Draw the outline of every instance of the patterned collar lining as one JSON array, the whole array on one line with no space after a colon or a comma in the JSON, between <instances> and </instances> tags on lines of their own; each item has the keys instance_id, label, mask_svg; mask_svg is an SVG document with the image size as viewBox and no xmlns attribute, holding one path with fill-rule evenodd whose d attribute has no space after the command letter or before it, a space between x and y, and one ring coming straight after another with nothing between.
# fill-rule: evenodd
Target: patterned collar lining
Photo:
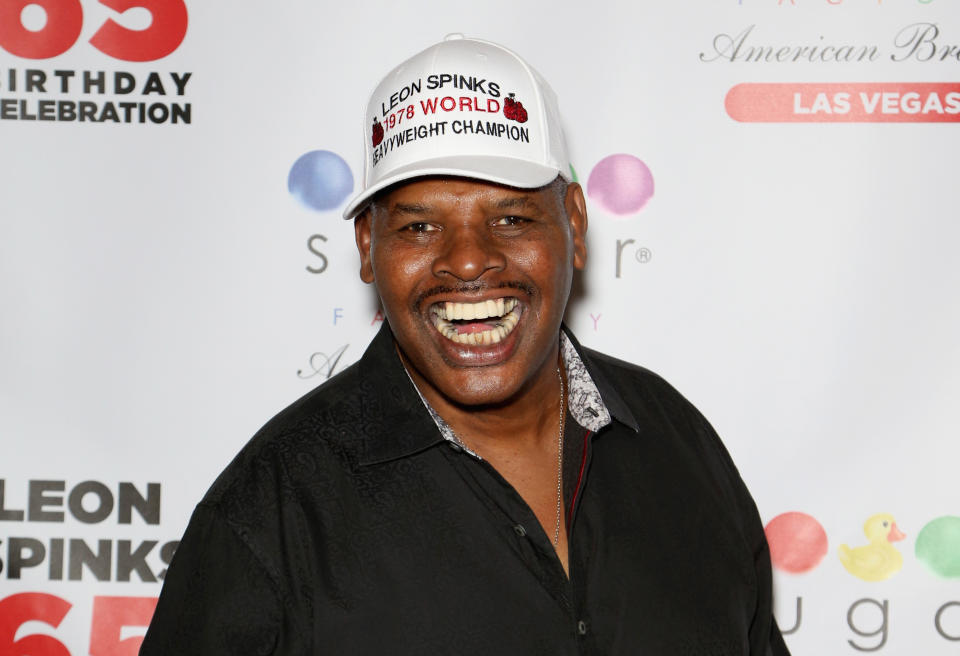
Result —
<instances>
[{"instance_id":1,"label":"patterned collar lining","mask_svg":"<svg viewBox=\"0 0 960 656\"><path fill-rule=\"evenodd\" d=\"M567 401L569 412L578 423L589 431L596 432L611 422L611 415L603 401L599 391L589 374L579 354L570 339L562 330L560 336L560 348L567 377ZM417 387L409 373L404 367L410 381L443 437L477 458L482 459L463 442L446 422L432 407Z\"/></svg>"}]
</instances>

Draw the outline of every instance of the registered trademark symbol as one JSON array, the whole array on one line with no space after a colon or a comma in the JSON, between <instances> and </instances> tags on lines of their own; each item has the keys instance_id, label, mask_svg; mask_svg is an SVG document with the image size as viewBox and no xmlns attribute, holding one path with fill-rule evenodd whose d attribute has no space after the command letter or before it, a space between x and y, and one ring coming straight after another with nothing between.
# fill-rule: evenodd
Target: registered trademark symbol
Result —
<instances>
[{"instance_id":1,"label":"registered trademark symbol","mask_svg":"<svg viewBox=\"0 0 960 656\"><path fill-rule=\"evenodd\" d=\"M615 271L615 277L620 279L622 267L622 257L627 246L631 244L635 244L636 240L632 238L616 240ZM635 260L641 264L647 264L652 260L653 254L650 248L642 247L635 247Z\"/></svg>"}]
</instances>

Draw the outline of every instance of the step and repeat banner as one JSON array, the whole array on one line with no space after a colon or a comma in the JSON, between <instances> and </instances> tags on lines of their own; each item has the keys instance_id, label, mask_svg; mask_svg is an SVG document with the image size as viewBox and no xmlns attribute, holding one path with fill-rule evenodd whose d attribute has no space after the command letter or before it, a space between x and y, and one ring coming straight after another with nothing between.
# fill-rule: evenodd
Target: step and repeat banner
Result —
<instances>
[{"instance_id":1,"label":"step and repeat banner","mask_svg":"<svg viewBox=\"0 0 960 656\"><path fill-rule=\"evenodd\" d=\"M352 227L339 213L362 178L362 144L372 129L362 113L367 95L386 70L452 31L500 42L520 52L549 80L559 96L576 176L588 194L590 261L573 294L567 321L585 344L658 371L701 408L723 437L757 501L771 545L779 621L793 654L957 654L960 650L960 431L960 289L957 154L960 149L960 7L955 0L604 0L580 5L492 0L481 7L435 1L238 3L221 0L0 0L0 655L125 656L136 654L172 555L194 505L233 455L276 411L358 359L383 320L374 292L360 282ZM452 127L496 139L523 138L460 115L461 98L484 99L452 78L435 112ZM401 143L421 136L401 124L420 90L414 79L379 116L383 139Z\"/></svg>"}]
</instances>

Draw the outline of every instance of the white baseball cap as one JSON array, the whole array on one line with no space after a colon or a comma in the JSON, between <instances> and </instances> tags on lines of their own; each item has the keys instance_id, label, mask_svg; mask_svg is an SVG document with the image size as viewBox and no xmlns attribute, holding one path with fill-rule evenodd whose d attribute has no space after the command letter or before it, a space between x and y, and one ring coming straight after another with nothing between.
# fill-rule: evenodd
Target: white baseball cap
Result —
<instances>
[{"instance_id":1,"label":"white baseball cap","mask_svg":"<svg viewBox=\"0 0 960 656\"><path fill-rule=\"evenodd\" d=\"M378 191L396 183L422 176L445 175L471 178L527 189L538 188L551 182L559 175L571 181L571 171L555 95L544 79L515 53L497 44L453 34L394 68L375 89L367 106L364 128L364 182L362 191L349 202L343 214L345 219L355 218Z\"/></svg>"}]
</instances>

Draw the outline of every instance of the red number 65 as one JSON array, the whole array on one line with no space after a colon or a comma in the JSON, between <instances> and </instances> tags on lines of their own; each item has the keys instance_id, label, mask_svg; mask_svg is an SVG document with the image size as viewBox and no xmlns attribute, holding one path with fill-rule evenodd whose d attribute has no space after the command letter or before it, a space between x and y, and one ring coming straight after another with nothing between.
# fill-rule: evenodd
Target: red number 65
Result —
<instances>
[{"instance_id":1,"label":"red number 65","mask_svg":"<svg viewBox=\"0 0 960 656\"><path fill-rule=\"evenodd\" d=\"M77 42L83 26L83 11L80 0L0 0L0 46L15 56L31 59L44 59L61 55ZM91 44L106 55L124 61L152 61L164 57L177 49L186 35L188 16L184 0L99 0L100 3L120 13L132 8L145 8L152 16L151 26L143 30L131 30L121 25L109 18L90 39ZM21 20L21 13L28 5L40 5L46 13L47 19L45 26L36 32L26 29Z\"/></svg>"}]
</instances>

